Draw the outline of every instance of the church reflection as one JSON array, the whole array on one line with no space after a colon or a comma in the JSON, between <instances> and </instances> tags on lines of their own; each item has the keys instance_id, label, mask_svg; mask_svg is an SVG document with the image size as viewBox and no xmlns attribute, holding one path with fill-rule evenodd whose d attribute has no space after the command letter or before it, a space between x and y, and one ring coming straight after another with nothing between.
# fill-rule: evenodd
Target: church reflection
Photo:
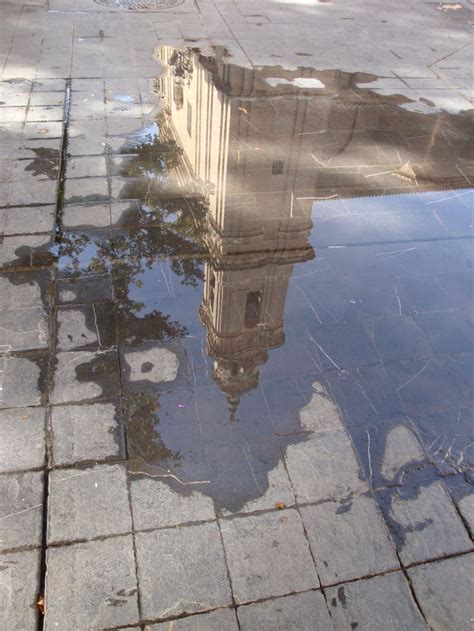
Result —
<instances>
[{"instance_id":1,"label":"church reflection","mask_svg":"<svg viewBox=\"0 0 474 631\"><path fill-rule=\"evenodd\" d=\"M152 135L140 134L125 147L120 198L133 204L114 226L113 261L114 288L120 302L123 336L120 342L133 361L134 370L124 369L125 411L130 468L135 475L156 476L183 493L196 489L212 497L218 507L235 511L256 498L267 497L265 507L274 506L266 494L282 464L282 455L307 440L320 420L318 411L334 405L324 383L329 361L312 335L318 324L341 323L352 307L337 282L326 283L327 299L339 314L319 317L312 305L320 299L312 274L325 255L316 257L317 235L324 231L324 208L333 201L464 187L464 160L469 157L469 121L464 115L420 114L401 107L403 99L379 95L358 86L375 79L366 75L300 68L291 72L280 68L247 69L231 64L222 50L210 58L192 50L179 50L164 46L159 53L164 71L155 85L162 104ZM166 381L152 378L166 351L176 356L177 372ZM386 237L383 212L374 220ZM348 335L341 343L350 354L352 340ZM395 221L397 229L412 213L406 213ZM334 363L329 366L333 374L345 373ZM352 214L347 205L340 212ZM335 210L326 208L330 219Z\"/></svg>"},{"instance_id":2,"label":"church reflection","mask_svg":"<svg viewBox=\"0 0 474 631\"><path fill-rule=\"evenodd\" d=\"M200 227L208 257L205 264L203 299L199 312L207 334L207 353L213 360L213 377L227 397L231 421L235 419L241 396L258 386L259 368L267 362L269 351L284 345L284 313L288 284L295 264L314 259L315 251L310 243L312 204L319 199L426 190L461 186L463 176L451 159L454 153L446 136L445 114L433 117L419 116L357 87L371 78L366 75L305 69L285 71L280 68L248 69L232 65L222 49L210 58L190 49L178 50L164 45L158 55L165 69L159 83L164 109L161 136L174 142L182 149L182 157L175 173L181 184L191 189L198 182L207 200L207 213ZM457 157L469 152L454 124Z\"/></svg>"}]
</instances>

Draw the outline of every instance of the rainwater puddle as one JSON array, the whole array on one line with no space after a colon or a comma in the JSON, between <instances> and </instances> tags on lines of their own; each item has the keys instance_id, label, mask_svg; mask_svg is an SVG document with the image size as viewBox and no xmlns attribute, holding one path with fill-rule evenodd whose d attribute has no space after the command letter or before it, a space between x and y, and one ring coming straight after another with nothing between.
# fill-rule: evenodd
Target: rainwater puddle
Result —
<instances>
[{"instance_id":1,"label":"rainwater puddle","mask_svg":"<svg viewBox=\"0 0 474 631\"><path fill-rule=\"evenodd\" d=\"M337 432L342 446L329 453L328 463L352 458L361 465L361 475L372 488L417 484L437 476L463 474L472 463L472 270L473 179L472 128L468 113L421 113L401 107L409 99L372 93L369 75L301 68L290 72L277 67L252 70L232 65L225 56L207 57L194 50L178 50L164 46L158 54L164 69L156 84L160 111L154 123L131 134L119 153L108 156L110 197L103 200L105 223L63 230L57 246L59 278L71 278L70 290L87 275L91 288L106 275L112 280L114 317L103 323L120 352L121 382L129 457L134 474L160 479L181 492L198 491L212 497L219 509L237 511L249 502L260 501L259 507L272 507L290 492L282 456L293 474L304 461L309 481L324 474L311 459L310 442Z\"/></svg>"}]
</instances>

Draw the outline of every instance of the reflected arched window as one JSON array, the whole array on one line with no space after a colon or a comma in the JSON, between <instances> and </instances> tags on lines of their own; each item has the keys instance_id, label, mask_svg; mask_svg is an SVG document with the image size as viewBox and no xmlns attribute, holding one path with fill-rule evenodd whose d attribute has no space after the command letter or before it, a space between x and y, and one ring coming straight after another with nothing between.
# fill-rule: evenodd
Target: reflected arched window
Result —
<instances>
[{"instance_id":1,"label":"reflected arched window","mask_svg":"<svg viewBox=\"0 0 474 631\"><path fill-rule=\"evenodd\" d=\"M263 291L259 290L260 291L252 291L247 294L247 297L245 311L245 319L244 324L246 328L252 328L256 326L260 322L262 309L263 295Z\"/></svg>"}]
</instances>

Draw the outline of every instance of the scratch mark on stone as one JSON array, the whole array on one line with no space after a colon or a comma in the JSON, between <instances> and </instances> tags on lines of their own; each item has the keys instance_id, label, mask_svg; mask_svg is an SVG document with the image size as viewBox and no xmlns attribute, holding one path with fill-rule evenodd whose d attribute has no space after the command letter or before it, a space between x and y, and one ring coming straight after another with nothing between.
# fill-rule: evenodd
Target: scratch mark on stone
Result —
<instances>
[{"instance_id":1,"label":"scratch mark on stone","mask_svg":"<svg viewBox=\"0 0 474 631\"><path fill-rule=\"evenodd\" d=\"M400 317L402 314L402 307L401 302L398 291L396 286L394 286L394 291L398 302L399 312Z\"/></svg>"},{"instance_id":2,"label":"scratch mark on stone","mask_svg":"<svg viewBox=\"0 0 474 631\"><path fill-rule=\"evenodd\" d=\"M241 445L241 446L245 456L248 465L257 488L261 491L263 491L262 490L259 484L255 475L254 470L251 463L244 444Z\"/></svg>"},{"instance_id":3,"label":"scratch mark on stone","mask_svg":"<svg viewBox=\"0 0 474 631\"><path fill-rule=\"evenodd\" d=\"M92 304L92 308L94 316L94 319L97 337L99 346L101 346L101 342L98 324L96 310L95 311L95 306L96 305Z\"/></svg>"},{"instance_id":4,"label":"scratch mark on stone","mask_svg":"<svg viewBox=\"0 0 474 631\"><path fill-rule=\"evenodd\" d=\"M373 473L371 461L371 440L370 433L366 427L366 432L368 441L368 445L367 449L368 455L369 475L369 484L372 485L372 481Z\"/></svg>"},{"instance_id":5,"label":"scratch mark on stone","mask_svg":"<svg viewBox=\"0 0 474 631\"><path fill-rule=\"evenodd\" d=\"M1 521L5 519L19 515L26 512L42 506L42 504L38 504L36 505L35 505L17 512L10 514L4 516L0 518L0 522Z\"/></svg>"},{"instance_id":6,"label":"scratch mark on stone","mask_svg":"<svg viewBox=\"0 0 474 631\"><path fill-rule=\"evenodd\" d=\"M387 258L391 258L393 256L397 256L404 253L416 250L417 248L413 247L412 248L408 248L403 250L397 250L389 252L382 252L376 253L376 256L383 256Z\"/></svg>"},{"instance_id":7,"label":"scratch mark on stone","mask_svg":"<svg viewBox=\"0 0 474 631\"><path fill-rule=\"evenodd\" d=\"M398 387L397 386L397 391L398 391L405 387L418 377L418 376L422 374L427 367L431 360L428 360L422 368L421 370L420 370L407 381Z\"/></svg>"},{"instance_id":8,"label":"scratch mark on stone","mask_svg":"<svg viewBox=\"0 0 474 631\"><path fill-rule=\"evenodd\" d=\"M303 296L305 300L309 306L314 315L320 324L322 322L312 304L309 299L308 299L306 294L302 288L298 285L296 286L298 290Z\"/></svg>"},{"instance_id":9,"label":"scratch mark on stone","mask_svg":"<svg viewBox=\"0 0 474 631\"><path fill-rule=\"evenodd\" d=\"M357 379L353 375L354 380L358 386L363 395L375 413L378 414L378 410L375 407L362 386Z\"/></svg>"},{"instance_id":10,"label":"scratch mark on stone","mask_svg":"<svg viewBox=\"0 0 474 631\"><path fill-rule=\"evenodd\" d=\"M324 355L334 366L337 370L340 370L340 368L336 362L331 358L309 333L308 332L309 337L311 340L318 348Z\"/></svg>"},{"instance_id":11,"label":"scratch mark on stone","mask_svg":"<svg viewBox=\"0 0 474 631\"><path fill-rule=\"evenodd\" d=\"M429 205L434 204L453 199L466 195L471 194L471 191L466 191L457 194L446 197L428 202L425 202L425 205Z\"/></svg>"}]
</instances>

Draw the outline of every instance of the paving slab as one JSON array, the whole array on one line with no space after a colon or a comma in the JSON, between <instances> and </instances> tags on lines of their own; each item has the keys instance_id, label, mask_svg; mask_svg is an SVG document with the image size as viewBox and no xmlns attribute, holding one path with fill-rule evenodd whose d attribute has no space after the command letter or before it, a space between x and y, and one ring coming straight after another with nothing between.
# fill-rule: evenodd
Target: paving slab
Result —
<instances>
[{"instance_id":1,"label":"paving slab","mask_svg":"<svg viewBox=\"0 0 474 631\"><path fill-rule=\"evenodd\" d=\"M215 512L213 500L197 491L190 491L184 494L181 490L174 490L164 482L157 479L152 479L142 474L137 475L132 472L130 476L130 489L134 523L135 530L175 526L191 522L208 521L215 519Z\"/></svg>"},{"instance_id":2,"label":"paving slab","mask_svg":"<svg viewBox=\"0 0 474 631\"><path fill-rule=\"evenodd\" d=\"M43 472L27 472L0 476L0 496L2 500L0 507L0 550L5 550L24 547L40 547L42 538L43 505L44 485Z\"/></svg>"},{"instance_id":3,"label":"paving slab","mask_svg":"<svg viewBox=\"0 0 474 631\"><path fill-rule=\"evenodd\" d=\"M303 631L325 631L333 628L324 596L320 591L308 591L308 592L272 599L262 602L238 607L237 614L239 621L239 626L242 631L250 631L256 629L263 631L286 631L293 628Z\"/></svg>"},{"instance_id":4,"label":"paving slab","mask_svg":"<svg viewBox=\"0 0 474 631\"><path fill-rule=\"evenodd\" d=\"M46 294L50 281L50 273L46 270L37 271L21 273L15 272L6 273L0 275L0 290L2 297L2 311L6 311L12 309L18 309L33 307L46 306L42 297Z\"/></svg>"},{"instance_id":5,"label":"paving slab","mask_svg":"<svg viewBox=\"0 0 474 631\"><path fill-rule=\"evenodd\" d=\"M112 307L106 303L100 303L75 308L69 307L59 308L57 312L57 348L64 351L82 348L101 347L111 347L115 342L115 319Z\"/></svg>"},{"instance_id":6,"label":"paving slab","mask_svg":"<svg viewBox=\"0 0 474 631\"><path fill-rule=\"evenodd\" d=\"M119 459L123 454L120 414L117 402L91 404L53 406L51 414L52 438L52 462L56 466L78 463L84 461L94 461Z\"/></svg>"},{"instance_id":7,"label":"paving slab","mask_svg":"<svg viewBox=\"0 0 474 631\"><path fill-rule=\"evenodd\" d=\"M418 602L431 629L438 631L451 628L462 629L469 627L474 617L474 608L472 597L474 586L474 553L418 566L407 571L413 586Z\"/></svg>"},{"instance_id":8,"label":"paving slab","mask_svg":"<svg viewBox=\"0 0 474 631\"><path fill-rule=\"evenodd\" d=\"M0 269L7 269L32 268L51 263L52 259L49 249L52 244L51 237L47 234L36 234L34 235L8 236L4 237L0 246Z\"/></svg>"},{"instance_id":9,"label":"paving slab","mask_svg":"<svg viewBox=\"0 0 474 631\"><path fill-rule=\"evenodd\" d=\"M332 619L336 630L363 629L369 631L376 631L381 628L396 631L427 630L428 627L413 598L407 581L401 572L397 572L353 582L342 585L328 588L325 592Z\"/></svg>"},{"instance_id":10,"label":"paving slab","mask_svg":"<svg viewBox=\"0 0 474 631\"><path fill-rule=\"evenodd\" d=\"M86 177L82 178L66 179L65 186L65 203L70 204L75 203L98 202L110 199L108 183L106 177Z\"/></svg>"},{"instance_id":11,"label":"paving slab","mask_svg":"<svg viewBox=\"0 0 474 631\"><path fill-rule=\"evenodd\" d=\"M314 344L322 366L327 370L340 369L378 364L380 360L370 339L361 324L357 322L335 323L308 329L314 340ZM344 339L351 338L351 346L346 345Z\"/></svg>"},{"instance_id":12,"label":"paving slab","mask_svg":"<svg viewBox=\"0 0 474 631\"><path fill-rule=\"evenodd\" d=\"M410 485L426 480L433 480L436 476L436 471L418 439L416 429L409 418L397 418L373 425L356 427L351 429L351 434L365 473L374 489L402 485Z\"/></svg>"},{"instance_id":13,"label":"paving slab","mask_svg":"<svg viewBox=\"0 0 474 631\"><path fill-rule=\"evenodd\" d=\"M344 429L335 431L321 432L297 446L290 445L287 450L285 458L290 478L294 488L298 502L310 502L344 497L352 493L364 492L368 488L348 434Z\"/></svg>"},{"instance_id":14,"label":"paving slab","mask_svg":"<svg viewBox=\"0 0 474 631\"><path fill-rule=\"evenodd\" d=\"M38 616L36 605L40 587L40 549L22 552L4 553L0 554L0 624L2 628L20 631L24 629L32 629L36 628Z\"/></svg>"},{"instance_id":15,"label":"paving slab","mask_svg":"<svg viewBox=\"0 0 474 631\"><path fill-rule=\"evenodd\" d=\"M85 277L62 278L57 280L57 300L59 304L82 303L86 303L104 301L108 301L112 299L112 283L110 274L98 274Z\"/></svg>"},{"instance_id":16,"label":"paving slab","mask_svg":"<svg viewBox=\"0 0 474 631\"><path fill-rule=\"evenodd\" d=\"M330 391L337 401L342 413L345 422L348 427L354 427L364 425L377 425L384 421L404 415L404 409L391 379L384 366L376 365L347 370L331 371L325 375Z\"/></svg>"},{"instance_id":17,"label":"paving slab","mask_svg":"<svg viewBox=\"0 0 474 631\"><path fill-rule=\"evenodd\" d=\"M155 619L179 616L183 613L193 613L233 604L224 558L224 554L217 522L135 534L136 543L140 598L144 619ZM156 563L156 558L160 558L160 564Z\"/></svg>"},{"instance_id":18,"label":"paving slab","mask_svg":"<svg viewBox=\"0 0 474 631\"><path fill-rule=\"evenodd\" d=\"M96 228L103 228L111 225L111 216L110 205L106 204L89 204L75 205L72 204L65 206L63 213L63 223L66 228L71 229L79 227Z\"/></svg>"},{"instance_id":19,"label":"paving slab","mask_svg":"<svg viewBox=\"0 0 474 631\"><path fill-rule=\"evenodd\" d=\"M449 476L464 471L468 472L474 464L474 446L472 442L474 422L474 411L472 407L456 406L449 409L413 417L413 422L431 460L442 475Z\"/></svg>"},{"instance_id":20,"label":"paving slab","mask_svg":"<svg viewBox=\"0 0 474 631\"><path fill-rule=\"evenodd\" d=\"M131 531L132 525L128 496L126 469L123 465L109 465L103 464L83 469L71 468L56 470L49 473L48 518L48 544L90 539L95 537L126 533Z\"/></svg>"},{"instance_id":21,"label":"paving slab","mask_svg":"<svg viewBox=\"0 0 474 631\"><path fill-rule=\"evenodd\" d=\"M95 177L102 176L106 176L106 161L104 157L78 157L69 159L66 173L66 177L71 178Z\"/></svg>"},{"instance_id":22,"label":"paving slab","mask_svg":"<svg viewBox=\"0 0 474 631\"><path fill-rule=\"evenodd\" d=\"M45 408L17 408L6 410L0 410L0 471L4 472L26 470L44 467L45 461Z\"/></svg>"},{"instance_id":23,"label":"paving slab","mask_svg":"<svg viewBox=\"0 0 474 631\"><path fill-rule=\"evenodd\" d=\"M28 208L0 209L0 225L2 225L2 231L3 235L13 235L37 233L48 233L53 230L55 214L54 206L46 206L38 208Z\"/></svg>"},{"instance_id":24,"label":"paving slab","mask_svg":"<svg viewBox=\"0 0 474 631\"><path fill-rule=\"evenodd\" d=\"M2 377L2 395L0 399L0 408L9 408L41 405L45 399L44 383L45 383L47 363L48 359L46 355L42 354L36 354L27 357L14 355L0 357L0 366Z\"/></svg>"},{"instance_id":25,"label":"paving slab","mask_svg":"<svg viewBox=\"0 0 474 631\"><path fill-rule=\"evenodd\" d=\"M57 404L99 399L112 398L118 395L120 390L117 353L113 351L72 351L70 352L58 352L56 359L56 366L54 378L54 389L51 397L53 404Z\"/></svg>"},{"instance_id":26,"label":"paving slab","mask_svg":"<svg viewBox=\"0 0 474 631\"><path fill-rule=\"evenodd\" d=\"M251 513L256 511L273 509L277 506L292 507L295 503L295 497L288 474L283 462L278 463L273 469L266 473L268 466L266 459L266 455L272 453L272 449L263 444L254 443L253 448L245 451L244 454L245 459L249 458L251 472L256 475L265 471L265 476L268 480L268 488L262 492L263 488L259 485L260 492L258 497L245 503L238 508L238 513ZM219 507L219 515L232 515L233 511L224 507ZM259 465L264 467L262 472L258 470Z\"/></svg>"},{"instance_id":27,"label":"paving slab","mask_svg":"<svg viewBox=\"0 0 474 631\"><path fill-rule=\"evenodd\" d=\"M394 546L376 503L369 495L350 498L343 502L328 502L301 508L302 518L322 585L328 585L398 569L399 565Z\"/></svg>"},{"instance_id":28,"label":"paving slab","mask_svg":"<svg viewBox=\"0 0 474 631\"><path fill-rule=\"evenodd\" d=\"M130 535L48 549L46 561L47 565L45 602L48 603L44 621L45 628L49 631L59 628L72 631L79 628L103 628L138 624L139 618L137 600L137 586L132 537Z\"/></svg>"},{"instance_id":29,"label":"paving slab","mask_svg":"<svg viewBox=\"0 0 474 631\"><path fill-rule=\"evenodd\" d=\"M396 537L399 558L404 565L416 562L421 562L472 549L472 543L451 499L440 480L428 485L423 486L413 490L413 497L404 497L400 494L396 493L391 496L389 513L393 521L391 525Z\"/></svg>"},{"instance_id":30,"label":"paving slab","mask_svg":"<svg viewBox=\"0 0 474 631\"><path fill-rule=\"evenodd\" d=\"M49 339L49 321L48 316L43 307L34 307L18 310L0 311L0 350L19 351L47 348Z\"/></svg>"},{"instance_id":31,"label":"paving slab","mask_svg":"<svg viewBox=\"0 0 474 631\"><path fill-rule=\"evenodd\" d=\"M221 529L234 597L238 604L260 599L284 595L297 591L302 591L317 588L319 583L301 521L296 510L291 509L221 521Z\"/></svg>"}]
</instances>

